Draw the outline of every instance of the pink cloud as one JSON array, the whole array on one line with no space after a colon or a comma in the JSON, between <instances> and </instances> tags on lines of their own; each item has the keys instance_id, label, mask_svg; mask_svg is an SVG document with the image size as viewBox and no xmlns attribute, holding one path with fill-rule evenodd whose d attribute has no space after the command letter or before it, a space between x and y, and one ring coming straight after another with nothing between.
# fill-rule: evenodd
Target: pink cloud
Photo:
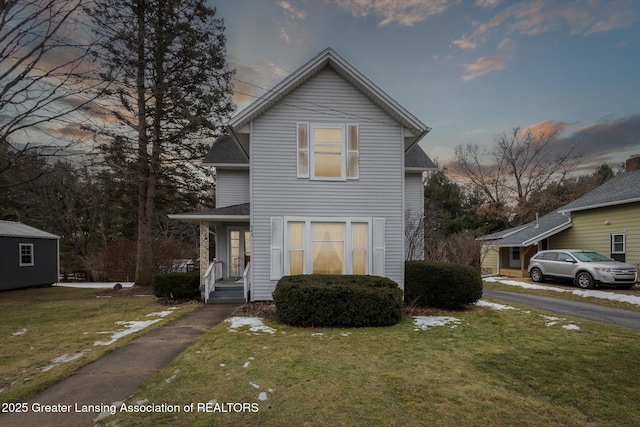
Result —
<instances>
[{"instance_id":1,"label":"pink cloud","mask_svg":"<svg viewBox=\"0 0 640 427\"><path fill-rule=\"evenodd\" d=\"M504 69L506 63L506 59L501 56L493 56L491 57L482 57L478 59L475 63L471 64L465 64L462 66L466 69L466 74L461 78L465 81L471 80L475 78L490 72L493 71Z\"/></svg>"},{"instance_id":2,"label":"pink cloud","mask_svg":"<svg viewBox=\"0 0 640 427\"><path fill-rule=\"evenodd\" d=\"M425 20L431 16L439 14L443 12L453 4L457 3L457 0L430 0L430 1L418 0L324 0L327 2L336 4L343 9L349 12L355 17L365 17L371 14L380 17L379 26L384 26L392 23L396 23L402 26L411 26L417 23Z\"/></svg>"}]
</instances>

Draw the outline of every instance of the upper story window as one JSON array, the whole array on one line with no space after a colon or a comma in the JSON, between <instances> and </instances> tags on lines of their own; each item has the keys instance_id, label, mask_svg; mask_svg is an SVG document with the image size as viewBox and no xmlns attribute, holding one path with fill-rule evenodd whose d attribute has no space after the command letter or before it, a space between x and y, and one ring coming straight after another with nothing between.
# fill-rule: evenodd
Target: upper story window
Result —
<instances>
[{"instance_id":1,"label":"upper story window","mask_svg":"<svg viewBox=\"0 0 640 427\"><path fill-rule=\"evenodd\" d=\"M297 178L308 178L322 180L335 180L358 179L359 175L359 143L358 126L354 124L331 124L297 123Z\"/></svg>"}]
</instances>

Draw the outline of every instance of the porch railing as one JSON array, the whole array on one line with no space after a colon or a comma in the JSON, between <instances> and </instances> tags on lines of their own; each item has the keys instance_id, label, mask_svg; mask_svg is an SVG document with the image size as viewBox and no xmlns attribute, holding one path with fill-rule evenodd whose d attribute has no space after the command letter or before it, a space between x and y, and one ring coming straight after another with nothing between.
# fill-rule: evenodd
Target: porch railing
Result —
<instances>
[{"instance_id":1,"label":"porch railing","mask_svg":"<svg viewBox=\"0 0 640 427\"><path fill-rule=\"evenodd\" d=\"M243 275L243 280L244 296L245 302L249 302L248 298L251 287L251 283L250 279L251 275L251 262L248 262L244 270Z\"/></svg>"},{"instance_id":2,"label":"porch railing","mask_svg":"<svg viewBox=\"0 0 640 427\"><path fill-rule=\"evenodd\" d=\"M215 285L216 281L221 280L223 276L222 262L214 260L209 266L205 273L204 280L204 297L205 303L207 303L211 292L215 291Z\"/></svg>"}]
</instances>

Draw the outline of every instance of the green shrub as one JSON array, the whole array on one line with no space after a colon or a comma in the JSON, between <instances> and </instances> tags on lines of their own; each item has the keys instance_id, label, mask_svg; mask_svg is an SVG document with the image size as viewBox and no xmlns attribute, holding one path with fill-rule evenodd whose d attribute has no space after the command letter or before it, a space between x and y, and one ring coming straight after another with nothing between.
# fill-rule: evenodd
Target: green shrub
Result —
<instances>
[{"instance_id":1,"label":"green shrub","mask_svg":"<svg viewBox=\"0 0 640 427\"><path fill-rule=\"evenodd\" d=\"M297 275L283 277L278 283L273 294L277 316L282 322L299 326L384 326L396 324L401 320L403 311L402 292L395 282L387 278L376 276L338 275Z\"/></svg>"},{"instance_id":2,"label":"green shrub","mask_svg":"<svg viewBox=\"0 0 640 427\"><path fill-rule=\"evenodd\" d=\"M459 309L474 303L482 297L482 282L480 272L474 268L460 264L426 261L407 261L405 265L405 300L408 304L412 304L450 309Z\"/></svg>"},{"instance_id":3,"label":"green shrub","mask_svg":"<svg viewBox=\"0 0 640 427\"><path fill-rule=\"evenodd\" d=\"M180 273L162 274L154 276L153 284L154 288L154 295L161 298L181 299L199 297L200 276L199 272L195 272L191 273Z\"/></svg>"}]
</instances>

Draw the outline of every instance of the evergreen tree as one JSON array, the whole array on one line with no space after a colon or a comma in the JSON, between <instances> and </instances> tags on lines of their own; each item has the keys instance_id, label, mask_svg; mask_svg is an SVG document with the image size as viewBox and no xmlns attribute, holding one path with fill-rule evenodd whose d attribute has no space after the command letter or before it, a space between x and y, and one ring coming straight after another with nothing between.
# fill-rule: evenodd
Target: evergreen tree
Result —
<instances>
[{"instance_id":1,"label":"evergreen tree","mask_svg":"<svg viewBox=\"0 0 640 427\"><path fill-rule=\"evenodd\" d=\"M203 181L194 177L193 163L203 157L207 150L206 138L218 135L222 125L234 109L231 101L232 87L230 81L233 73L227 68L223 19L216 17L216 10L207 6L203 0L97 0L89 13L103 41L99 58L105 69L102 76L111 86L109 111L117 120L118 126L108 125L99 131L118 143L106 148L114 155L122 155L122 164L136 180L138 196L136 284L149 285L152 278L152 256L151 249L153 220L159 195L175 193L177 189Z\"/></svg>"}]
</instances>

